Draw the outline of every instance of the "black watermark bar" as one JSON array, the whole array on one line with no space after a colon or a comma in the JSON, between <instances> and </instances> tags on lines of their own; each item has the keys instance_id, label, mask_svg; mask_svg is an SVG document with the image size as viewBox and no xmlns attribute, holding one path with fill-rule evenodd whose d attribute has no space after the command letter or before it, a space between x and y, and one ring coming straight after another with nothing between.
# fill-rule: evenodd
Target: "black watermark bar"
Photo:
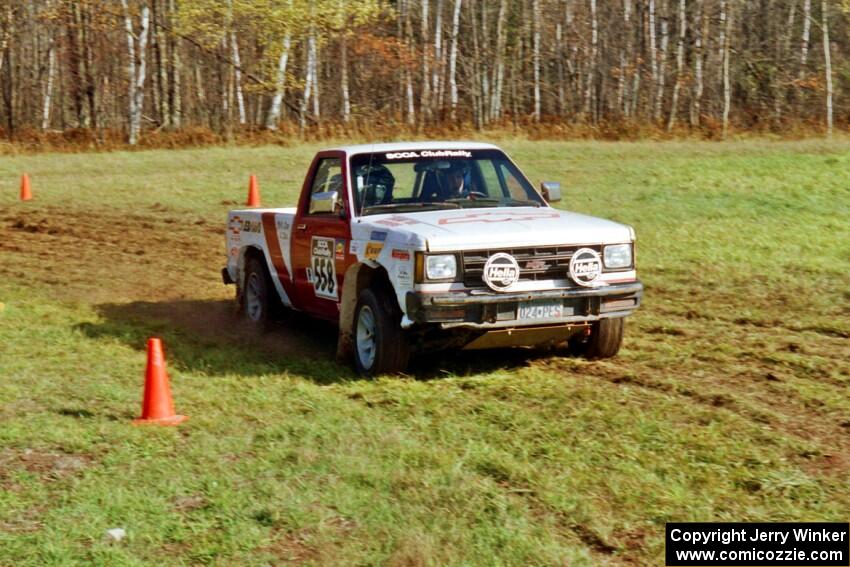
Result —
<instances>
[{"instance_id":1,"label":"black watermark bar","mask_svg":"<svg viewBox=\"0 0 850 567\"><path fill-rule=\"evenodd\" d=\"M667 523L665 538L665 564L670 567L731 566L741 567L758 566L762 567L785 566L850 566L850 523Z\"/></svg>"}]
</instances>

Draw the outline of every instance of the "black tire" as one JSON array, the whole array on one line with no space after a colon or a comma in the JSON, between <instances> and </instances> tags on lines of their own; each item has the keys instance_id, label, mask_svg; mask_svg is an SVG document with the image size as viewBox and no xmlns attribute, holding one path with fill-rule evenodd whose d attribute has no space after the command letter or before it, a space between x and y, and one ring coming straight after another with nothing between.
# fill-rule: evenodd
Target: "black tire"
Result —
<instances>
[{"instance_id":1,"label":"black tire","mask_svg":"<svg viewBox=\"0 0 850 567\"><path fill-rule=\"evenodd\" d=\"M246 259L244 282L238 298L240 313L251 327L261 332L268 331L273 322L280 314L280 302L268 271L262 260L253 256Z\"/></svg>"},{"instance_id":2,"label":"black tire","mask_svg":"<svg viewBox=\"0 0 850 567\"><path fill-rule=\"evenodd\" d=\"M608 318L592 323L589 336L569 341L572 352L588 359L604 359L616 356L622 344L624 333L624 318Z\"/></svg>"},{"instance_id":3,"label":"black tire","mask_svg":"<svg viewBox=\"0 0 850 567\"><path fill-rule=\"evenodd\" d=\"M364 289L360 294L355 313L352 332L354 344L354 357L356 370L359 374L369 377L385 374L403 373L408 364L410 353L409 343L406 335L400 326L401 313L395 302L395 298L386 293L377 292L370 289ZM371 349L366 348L369 343L366 332L368 313L372 315ZM361 316L364 320L361 327Z\"/></svg>"}]
</instances>

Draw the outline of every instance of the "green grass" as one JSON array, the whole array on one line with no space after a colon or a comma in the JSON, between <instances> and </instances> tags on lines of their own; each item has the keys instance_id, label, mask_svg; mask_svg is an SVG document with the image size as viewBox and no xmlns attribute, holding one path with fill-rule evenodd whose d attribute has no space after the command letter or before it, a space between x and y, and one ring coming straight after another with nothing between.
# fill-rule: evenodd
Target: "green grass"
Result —
<instances>
[{"instance_id":1,"label":"green grass","mask_svg":"<svg viewBox=\"0 0 850 567\"><path fill-rule=\"evenodd\" d=\"M620 220L637 228L639 274L647 288L643 307L627 324L626 344L618 358L603 363L527 352L473 353L418 361L407 377L364 381L333 361L334 330L295 318L264 338L247 337L231 316L230 293L220 282L225 211L244 200L249 172L258 174L265 204L291 205L316 146L239 148L0 158L0 367L0 565L139 564L304 564L481 565L661 563L666 521L848 521L850 487L850 140L830 142L620 143L505 142L504 146L533 180L561 180L565 196L562 207ZM192 417L178 428L133 427L141 396L145 338L163 336L178 411ZM25 170L32 176L35 202L17 203L17 177ZM108 544L103 533L114 526L127 529L125 541Z\"/></svg>"}]
</instances>

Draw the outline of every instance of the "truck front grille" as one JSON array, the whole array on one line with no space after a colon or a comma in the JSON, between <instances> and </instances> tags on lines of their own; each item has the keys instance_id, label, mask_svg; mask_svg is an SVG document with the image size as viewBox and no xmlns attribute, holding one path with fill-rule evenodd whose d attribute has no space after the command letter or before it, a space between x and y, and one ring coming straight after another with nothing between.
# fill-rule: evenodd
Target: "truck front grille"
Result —
<instances>
[{"instance_id":1,"label":"truck front grille","mask_svg":"<svg viewBox=\"0 0 850 567\"><path fill-rule=\"evenodd\" d=\"M497 253L507 253L515 258L520 267L520 281L527 281L561 279L568 279L569 264L572 257L578 248L591 248L602 254L601 246L545 246L467 251L461 253L461 261L463 269L463 282L468 287L481 287L485 286L482 278L484 266L490 256Z\"/></svg>"}]
</instances>

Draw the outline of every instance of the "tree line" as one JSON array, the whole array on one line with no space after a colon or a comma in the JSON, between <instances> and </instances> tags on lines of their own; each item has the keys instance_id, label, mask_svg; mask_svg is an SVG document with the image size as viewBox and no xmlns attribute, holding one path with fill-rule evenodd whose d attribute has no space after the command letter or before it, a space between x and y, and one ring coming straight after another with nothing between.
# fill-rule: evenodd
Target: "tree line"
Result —
<instances>
[{"instance_id":1,"label":"tree line","mask_svg":"<svg viewBox=\"0 0 850 567\"><path fill-rule=\"evenodd\" d=\"M206 128L219 133L293 126L305 130L326 124L379 126L426 130L431 127L484 128L513 124L570 125L643 124L662 129L713 129L725 136L730 126L780 130L803 123L829 132L850 123L850 2L842 0L318 0L4 0L0 9L0 126L8 139L26 131L121 132L132 145L149 131Z\"/></svg>"}]
</instances>

